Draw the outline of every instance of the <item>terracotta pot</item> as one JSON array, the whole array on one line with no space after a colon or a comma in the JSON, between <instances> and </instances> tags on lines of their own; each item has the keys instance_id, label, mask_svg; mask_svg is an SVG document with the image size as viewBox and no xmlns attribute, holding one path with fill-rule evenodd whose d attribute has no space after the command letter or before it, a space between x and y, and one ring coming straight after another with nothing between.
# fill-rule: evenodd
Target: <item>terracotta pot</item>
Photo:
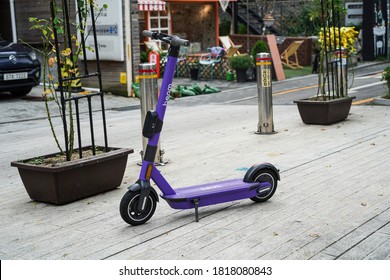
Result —
<instances>
[{"instance_id":1,"label":"terracotta pot","mask_svg":"<svg viewBox=\"0 0 390 280\"><path fill-rule=\"evenodd\" d=\"M318 124L325 125L334 123L345 120L348 116L351 107L352 101L355 97L345 97L343 98L334 99L326 101L318 101L307 99L300 100L294 101L298 106L298 108L302 121L307 124Z\"/></svg>"},{"instance_id":2,"label":"terracotta pot","mask_svg":"<svg viewBox=\"0 0 390 280\"><path fill-rule=\"evenodd\" d=\"M127 162L128 154L133 153L133 149L121 148L109 148L109 152L107 152L86 158L79 159L50 166L42 166L27 163L30 159L11 162L11 166L17 167L25 188L31 199L36 201L58 205L64 204L100 193L117 188L121 184L126 166ZM42 156L49 157L56 154Z\"/></svg>"}]
</instances>

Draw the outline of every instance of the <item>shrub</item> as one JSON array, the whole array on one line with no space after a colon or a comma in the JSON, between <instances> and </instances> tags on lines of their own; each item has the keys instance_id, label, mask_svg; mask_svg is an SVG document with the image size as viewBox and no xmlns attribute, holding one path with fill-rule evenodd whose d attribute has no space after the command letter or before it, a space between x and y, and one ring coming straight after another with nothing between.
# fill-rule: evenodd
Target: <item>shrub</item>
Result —
<instances>
[{"instance_id":1,"label":"shrub","mask_svg":"<svg viewBox=\"0 0 390 280\"><path fill-rule=\"evenodd\" d=\"M255 65L256 61L256 55L259 53L266 52L268 53L269 51L267 45L264 41L259 40L259 41L255 42L257 43L252 47L251 51L251 55L253 59L253 62Z\"/></svg>"},{"instance_id":2,"label":"shrub","mask_svg":"<svg viewBox=\"0 0 390 280\"><path fill-rule=\"evenodd\" d=\"M238 22L238 27L237 34L247 34L247 28L245 24L239 23Z\"/></svg>"},{"instance_id":3,"label":"shrub","mask_svg":"<svg viewBox=\"0 0 390 280\"><path fill-rule=\"evenodd\" d=\"M247 69L251 67L252 65L252 58L248 55L236 55L238 56L234 56L229 59L229 66L230 68L235 70L240 69Z\"/></svg>"},{"instance_id":4,"label":"shrub","mask_svg":"<svg viewBox=\"0 0 390 280\"><path fill-rule=\"evenodd\" d=\"M384 96L384 97L389 98L390 98L390 66L389 66L385 68L382 74L381 81L385 81L387 86L387 92Z\"/></svg>"}]
</instances>

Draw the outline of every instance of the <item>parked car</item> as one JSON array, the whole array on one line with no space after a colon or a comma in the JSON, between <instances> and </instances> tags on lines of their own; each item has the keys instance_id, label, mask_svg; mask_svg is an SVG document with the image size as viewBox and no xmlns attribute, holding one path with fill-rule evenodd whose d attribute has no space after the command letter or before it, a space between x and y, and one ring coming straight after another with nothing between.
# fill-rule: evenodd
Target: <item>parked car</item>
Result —
<instances>
[{"instance_id":1,"label":"parked car","mask_svg":"<svg viewBox=\"0 0 390 280\"><path fill-rule=\"evenodd\" d=\"M13 95L18 96L22 96L28 94L34 86L39 85L40 79L41 65L35 52L30 48L24 45L5 41L0 36L0 92L9 92Z\"/></svg>"}]
</instances>

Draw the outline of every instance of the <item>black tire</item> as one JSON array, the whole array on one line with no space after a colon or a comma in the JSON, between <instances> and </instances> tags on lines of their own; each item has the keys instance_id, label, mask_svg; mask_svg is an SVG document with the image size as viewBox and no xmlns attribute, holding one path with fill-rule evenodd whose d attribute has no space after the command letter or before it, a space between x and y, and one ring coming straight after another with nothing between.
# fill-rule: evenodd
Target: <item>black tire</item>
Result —
<instances>
[{"instance_id":1,"label":"black tire","mask_svg":"<svg viewBox=\"0 0 390 280\"><path fill-rule=\"evenodd\" d=\"M19 90L14 90L10 91L13 96L15 96L19 97L24 96L31 92L32 88L33 87L26 87L28 88L17 89Z\"/></svg>"},{"instance_id":2,"label":"black tire","mask_svg":"<svg viewBox=\"0 0 390 280\"><path fill-rule=\"evenodd\" d=\"M278 177L277 176L275 172L269 169L262 169L257 172L252 178L253 182L267 182L271 184L271 188L269 191L262 193L257 196L250 198L252 200L256 202L264 202L270 199L274 194L277 188Z\"/></svg>"},{"instance_id":3,"label":"black tire","mask_svg":"<svg viewBox=\"0 0 390 280\"><path fill-rule=\"evenodd\" d=\"M153 215L155 211L157 203L157 199L151 192L148 198L146 204L145 211L141 213L138 213L136 208L138 204L140 193L139 191L137 192L128 191L123 197L120 203L120 213L123 220L127 223L131 225L135 226L143 224L149 220Z\"/></svg>"}]
</instances>

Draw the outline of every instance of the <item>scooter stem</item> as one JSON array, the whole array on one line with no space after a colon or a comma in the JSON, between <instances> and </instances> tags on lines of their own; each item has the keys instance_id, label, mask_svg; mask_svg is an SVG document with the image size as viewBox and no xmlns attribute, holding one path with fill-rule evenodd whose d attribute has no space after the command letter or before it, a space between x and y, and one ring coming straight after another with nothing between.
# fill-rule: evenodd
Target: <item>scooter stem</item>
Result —
<instances>
[{"instance_id":1,"label":"scooter stem","mask_svg":"<svg viewBox=\"0 0 390 280\"><path fill-rule=\"evenodd\" d=\"M168 57L166 66L159 95L157 104L156 109L157 116L162 125L164 119L165 113L170 97L170 92L175 71L177 60L179 54L180 46L175 46L171 45L168 52ZM160 132L156 132L151 138L149 138L145 153L145 156L143 161L141 170L140 175L140 180L149 181L150 178L146 178L147 170L149 164L154 164L154 160L157 150L158 143L160 136Z\"/></svg>"}]
</instances>

